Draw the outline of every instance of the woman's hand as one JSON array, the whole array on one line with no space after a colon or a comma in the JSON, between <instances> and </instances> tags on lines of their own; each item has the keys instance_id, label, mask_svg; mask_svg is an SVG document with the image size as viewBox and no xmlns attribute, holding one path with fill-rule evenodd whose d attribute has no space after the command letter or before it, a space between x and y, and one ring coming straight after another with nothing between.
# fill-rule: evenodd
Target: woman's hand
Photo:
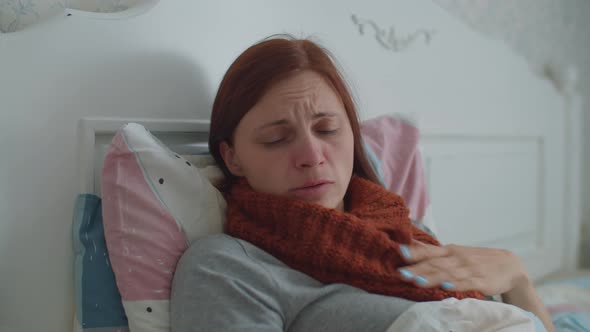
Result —
<instances>
[{"instance_id":1,"label":"woman's hand","mask_svg":"<svg viewBox=\"0 0 590 332\"><path fill-rule=\"evenodd\" d=\"M448 290L465 291L472 290L479 291L486 295L493 295L502 294L503 301L531 312L541 319L547 331L551 332L555 331L550 315L539 298L519 258L510 251L498 249L461 246L457 245L435 246L416 241L412 246L399 246L406 261L409 265L399 269L403 279L420 287L440 287Z\"/></svg>"},{"instance_id":2,"label":"woman's hand","mask_svg":"<svg viewBox=\"0 0 590 332\"><path fill-rule=\"evenodd\" d=\"M402 278L418 286L427 288L438 287L448 290L461 291L473 290L481 292L486 295L494 295L506 293L531 282L519 258L509 250L454 245L436 246L415 241L411 246L399 246L406 261L409 265L399 269Z\"/></svg>"}]
</instances>

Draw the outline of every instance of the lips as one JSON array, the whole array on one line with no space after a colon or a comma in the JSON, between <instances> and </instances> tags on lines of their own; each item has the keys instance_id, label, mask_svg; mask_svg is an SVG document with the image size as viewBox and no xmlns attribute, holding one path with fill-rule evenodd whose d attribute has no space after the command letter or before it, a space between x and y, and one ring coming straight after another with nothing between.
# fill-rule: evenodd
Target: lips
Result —
<instances>
[{"instance_id":1,"label":"lips","mask_svg":"<svg viewBox=\"0 0 590 332\"><path fill-rule=\"evenodd\" d=\"M292 189L292 191L302 190L311 189L322 186L323 185L330 184L334 183L332 181L324 180L317 180L313 181L310 181L305 183L303 186Z\"/></svg>"},{"instance_id":2,"label":"lips","mask_svg":"<svg viewBox=\"0 0 590 332\"><path fill-rule=\"evenodd\" d=\"M334 182L326 180L320 180L318 181L311 181L304 184L303 186L292 189L291 192L293 195L301 199L309 201L314 201L322 197L329 191L330 187Z\"/></svg>"}]
</instances>

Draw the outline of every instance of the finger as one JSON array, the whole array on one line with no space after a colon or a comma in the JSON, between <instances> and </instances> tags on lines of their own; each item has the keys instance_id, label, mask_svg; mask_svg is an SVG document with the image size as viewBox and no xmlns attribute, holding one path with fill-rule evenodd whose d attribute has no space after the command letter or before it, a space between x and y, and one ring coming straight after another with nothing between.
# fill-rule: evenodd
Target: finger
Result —
<instances>
[{"instance_id":1,"label":"finger","mask_svg":"<svg viewBox=\"0 0 590 332\"><path fill-rule=\"evenodd\" d=\"M406 281L413 284L418 287L425 288L441 287L444 282L446 288L454 288L454 286L449 280L451 279L448 274L444 271L433 271L429 273L416 274L412 274L410 277L403 272L409 272L409 271L401 268L400 272Z\"/></svg>"},{"instance_id":2,"label":"finger","mask_svg":"<svg viewBox=\"0 0 590 332\"><path fill-rule=\"evenodd\" d=\"M414 263L419 262L425 259L431 258L442 257L448 255L448 249L445 247L431 245L422 243L423 244L411 245L399 245L400 252L405 261L409 263Z\"/></svg>"},{"instance_id":3,"label":"finger","mask_svg":"<svg viewBox=\"0 0 590 332\"><path fill-rule=\"evenodd\" d=\"M451 270L434 270L430 273L416 274L412 281L416 286L429 288L434 287L439 287L448 290L456 290L457 284L474 277L471 272L469 268L458 268Z\"/></svg>"},{"instance_id":4,"label":"finger","mask_svg":"<svg viewBox=\"0 0 590 332\"><path fill-rule=\"evenodd\" d=\"M427 259L413 265L408 266L404 267L416 275L435 274L439 271L443 271L448 272L463 266L464 265L460 258L455 256L445 256L443 257L438 257Z\"/></svg>"},{"instance_id":5,"label":"finger","mask_svg":"<svg viewBox=\"0 0 590 332\"><path fill-rule=\"evenodd\" d=\"M454 287L449 290L458 291L477 291L481 292L485 295L493 295L490 291L490 283L488 279L477 277L472 277L461 280L453 282Z\"/></svg>"},{"instance_id":6,"label":"finger","mask_svg":"<svg viewBox=\"0 0 590 332\"><path fill-rule=\"evenodd\" d=\"M458 257L450 256L445 256L445 257L430 259L426 260L414 265L404 267L400 269L400 274L404 280L415 282L420 286L436 286L446 281L450 282L471 276L468 269L462 266L462 262Z\"/></svg>"}]
</instances>

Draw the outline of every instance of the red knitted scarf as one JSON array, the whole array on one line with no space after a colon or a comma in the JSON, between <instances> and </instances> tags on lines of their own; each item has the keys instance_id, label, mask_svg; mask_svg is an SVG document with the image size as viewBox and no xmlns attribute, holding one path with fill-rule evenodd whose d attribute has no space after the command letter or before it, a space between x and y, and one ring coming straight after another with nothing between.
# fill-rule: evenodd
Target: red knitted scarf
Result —
<instances>
[{"instance_id":1,"label":"red knitted scarf","mask_svg":"<svg viewBox=\"0 0 590 332\"><path fill-rule=\"evenodd\" d=\"M433 237L413 225L408 218L409 211L405 206L402 198L378 185L353 175L347 194L348 212L343 212L300 200L255 192L244 179L234 185L228 199L228 217L226 228L228 234L248 241L274 256L289 266L325 283L342 283L351 285L373 293L395 296L416 301L430 301L453 297L460 299L470 297L484 299L483 294L473 291L464 292L446 291L439 288L420 288L402 280L397 269L405 265L399 248L399 244L410 244L412 239L435 245L440 245Z\"/></svg>"}]
</instances>

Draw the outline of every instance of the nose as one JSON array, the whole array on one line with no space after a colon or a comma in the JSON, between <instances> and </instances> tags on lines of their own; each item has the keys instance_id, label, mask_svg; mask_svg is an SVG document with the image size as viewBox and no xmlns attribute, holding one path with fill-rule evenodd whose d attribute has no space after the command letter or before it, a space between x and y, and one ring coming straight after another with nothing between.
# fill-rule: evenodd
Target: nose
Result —
<instances>
[{"instance_id":1,"label":"nose","mask_svg":"<svg viewBox=\"0 0 590 332\"><path fill-rule=\"evenodd\" d=\"M295 154L295 163L297 168L308 168L313 167L324 164L325 160L322 151L321 141L317 138L312 135L307 135L302 138L298 146L297 150Z\"/></svg>"}]
</instances>

